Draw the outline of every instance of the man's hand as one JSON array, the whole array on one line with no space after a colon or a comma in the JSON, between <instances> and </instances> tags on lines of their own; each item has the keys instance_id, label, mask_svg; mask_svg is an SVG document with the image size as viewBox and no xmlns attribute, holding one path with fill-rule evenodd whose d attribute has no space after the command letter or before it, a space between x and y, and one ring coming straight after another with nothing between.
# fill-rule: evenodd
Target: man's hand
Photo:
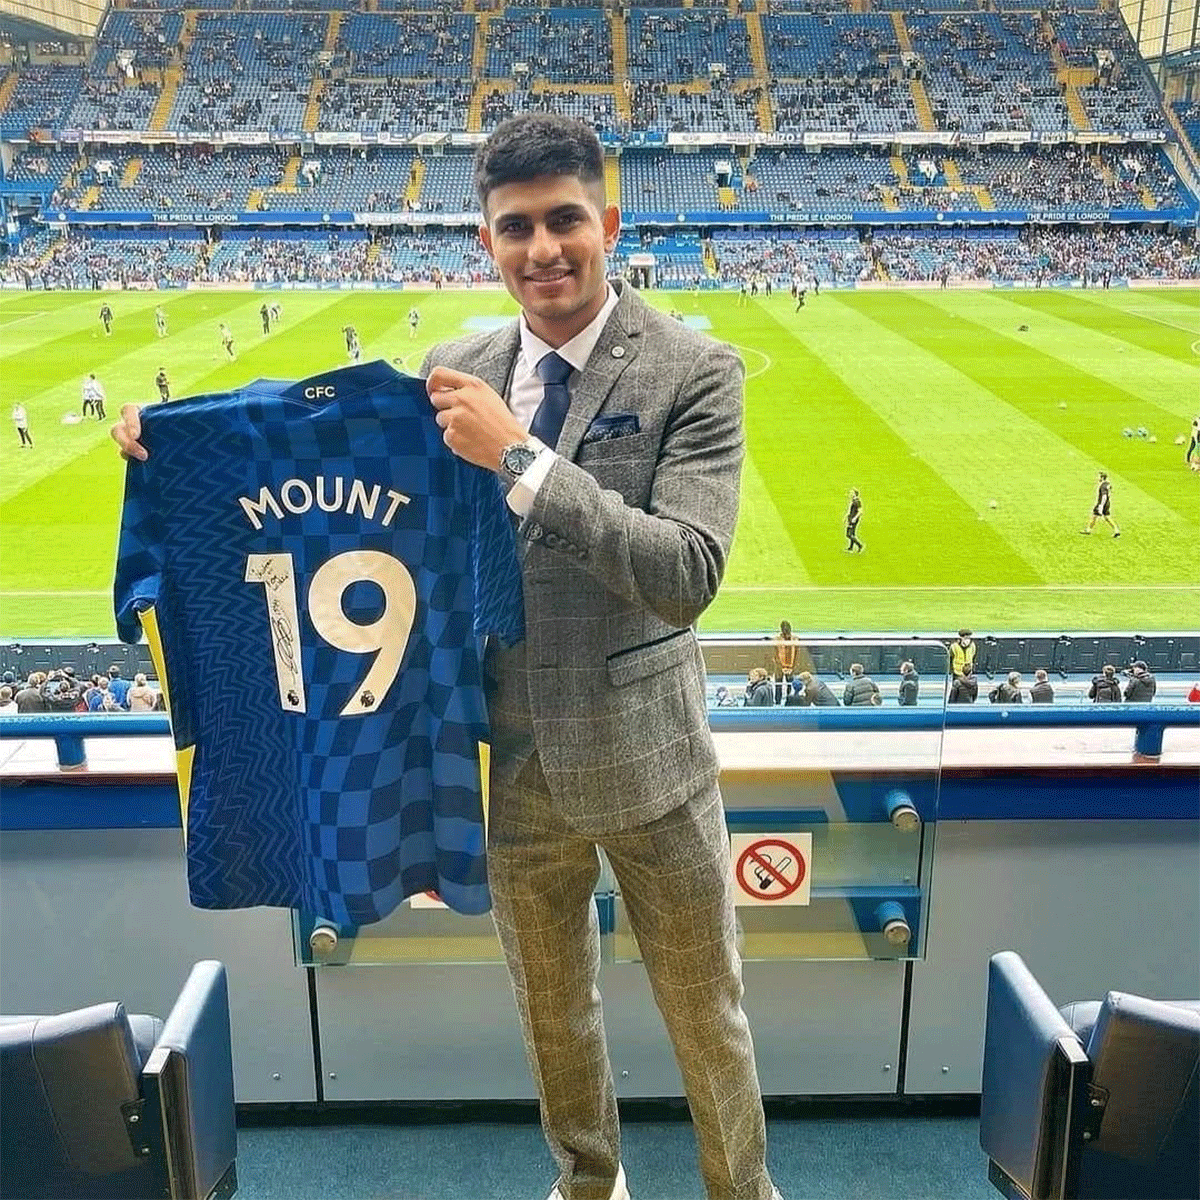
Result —
<instances>
[{"instance_id":1,"label":"man's hand","mask_svg":"<svg viewBox=\"0 0 1200 1200\"><path fill-rule=\"evenodd\" d=\"M141 431L139 406L132 404L122 405L120 421L110 429L110 435L119 446L123 457L139 461L147 461L148 453L138 440Z\"/></svg>"},{"instance_id":2,"label":"man's hand","mask_svg":"<svg viewBox=\"0 0 1200 1200\"><path fill-rule=\"evenodd\" d=\"M478 466L494 471L498 469L501 452L505 447L524 440L527 434L500 396L485 382L477 377L442 366L433 369L426 381L428 394L436 410L436 421L443 431L443 441L454 454Z\"/></svg>"}]
</instances>

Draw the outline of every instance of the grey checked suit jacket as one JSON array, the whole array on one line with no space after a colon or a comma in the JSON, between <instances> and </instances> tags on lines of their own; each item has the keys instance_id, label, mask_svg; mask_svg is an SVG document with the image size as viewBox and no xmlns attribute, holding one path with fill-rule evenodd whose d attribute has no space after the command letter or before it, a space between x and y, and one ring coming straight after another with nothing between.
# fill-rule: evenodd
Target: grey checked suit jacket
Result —
<instances>
[{"instance_id":1,"label":"grey checked suit jacket","mask_svg":"<svg viewBox=\"0 0 1200 1200\"><path fill-rule=\"evenodd\" d=\"M492 730L492 787L504 787L536 749L557 811L575 829L590 837L651 822L714 783L718 769L705 706L703 662L692 625L714 597L723 574L737 518L743 449L743 363L733 351L652 308L628 285L613 283L620 297L583 372L571 375L571 404L557 447L559 456L518 529L525 592L526 640L511 650L490 645L484 668ZM477 375L504 397L520 347L518 320L505 328L439 345L428 354L422 373L442 364ZM594 419L635 414L639 432L602 440L585 440Z\"/></svg>"}]
</instances>

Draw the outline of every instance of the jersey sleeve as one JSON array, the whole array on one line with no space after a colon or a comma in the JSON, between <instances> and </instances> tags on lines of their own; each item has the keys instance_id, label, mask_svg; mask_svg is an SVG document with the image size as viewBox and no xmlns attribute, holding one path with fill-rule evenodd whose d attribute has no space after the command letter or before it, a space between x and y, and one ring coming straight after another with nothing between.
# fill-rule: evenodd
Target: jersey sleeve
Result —
<instances>
[{"instance_id":1,"label":"jersey sleeve","mask_svg":"<svg viewBox=\"0 0 1200 1200\"><path fill-rule=\"evenodd\" d=\"M524 638L524 610L520 566L517 556L515 534L499 481L492 473L457 460L466 474L464 491L471 505L471 566L474 596L474 631L477 636L495 635L508 647Z\"/></svg>"},{"instance_id":2,"label":"jersey sleeve","mask_svg":"<svg viewBox=\"0 0 1200 1200\"><path fill-rule=\"evenodd\" d=\"M163 559L161 527L153 506L149 474L144 463L130 462L127 467L114 585L114 607L118 637L125 643L137 643L142 631L140 612L156 604L161 583Z\"/></svg>"}]
</instances>

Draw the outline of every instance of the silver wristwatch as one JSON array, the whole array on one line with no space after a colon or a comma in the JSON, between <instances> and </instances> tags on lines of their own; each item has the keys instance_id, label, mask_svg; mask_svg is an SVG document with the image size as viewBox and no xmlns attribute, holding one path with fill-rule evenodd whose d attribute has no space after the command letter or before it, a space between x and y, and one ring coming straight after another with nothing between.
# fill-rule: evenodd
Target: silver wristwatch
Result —
<instances>
[{"instance_id":1,"label":"silver wristwatch","mask_svg":"<svg viewBox=\"0 0 1200 1200\"><path fill-rule=\"evenodd\" d=\"M509 445L502 450L499 465L499 473L503 481L510 487L533 465L541 447L531 439Z\"/></svg>"}]
</instances>

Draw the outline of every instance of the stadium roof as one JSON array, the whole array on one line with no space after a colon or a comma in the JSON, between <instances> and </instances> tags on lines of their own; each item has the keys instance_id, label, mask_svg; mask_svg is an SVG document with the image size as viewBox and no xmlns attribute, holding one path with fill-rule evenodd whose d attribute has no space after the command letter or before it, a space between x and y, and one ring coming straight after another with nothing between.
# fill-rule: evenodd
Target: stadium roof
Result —
<instances>
[{"instance_id":1,"label":"stadium roof","mask_svg":"<svg viewBox=\"0 0 1200 1200\"><path fill-rule=\"evenodd\" d=\"M0 0L0 29L19 40L60 39L64 36L80 39L94 38L108 7L106 0Z\"/></svg>"},{"instance_id":2,"label":"stadium roof","mask_svg":"<svg viewBox=\"0 0 1200 1200\"><path fill-rule=\"evenodd\" d=\"M1120 9L1138 44L1144 58L1153 62L1168 56L1195 50L1200 44L1200 4L1195 0L1120 0Z\"/></svg>"}]
</instances>

